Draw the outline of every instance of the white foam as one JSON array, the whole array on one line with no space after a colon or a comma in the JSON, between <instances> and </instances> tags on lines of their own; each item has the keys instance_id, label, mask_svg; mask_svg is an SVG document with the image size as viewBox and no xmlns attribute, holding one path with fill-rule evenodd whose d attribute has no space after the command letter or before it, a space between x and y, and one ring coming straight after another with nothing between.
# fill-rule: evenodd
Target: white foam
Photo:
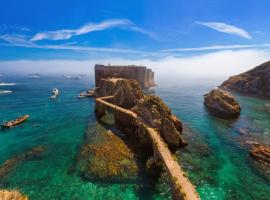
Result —
<instances>
[{"instance_id":1,"label":"white foam","mask_svg":"<svg viewBox=\"0 0 270 200\"><path fill-rule=\"evenodd\" d=\"M7 90L0 90L0 94L8 94L13 93L13 91Z\"/></svg>"},{"instance_id":2,"label":"white foam","mask_svg":"<svg viewBox=\"0 0 270 200\"><path fill-rule=\"evenodd\" d=\"M0 83L0 86L9 86L16 85L16 83Z\"/></svg>"}]
</instances>

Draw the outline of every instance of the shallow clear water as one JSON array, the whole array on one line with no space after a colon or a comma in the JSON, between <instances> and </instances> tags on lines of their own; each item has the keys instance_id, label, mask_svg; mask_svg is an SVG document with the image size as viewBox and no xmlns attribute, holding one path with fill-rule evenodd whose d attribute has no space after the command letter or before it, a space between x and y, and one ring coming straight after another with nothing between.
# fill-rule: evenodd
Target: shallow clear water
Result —
<instances>
[{"instance_id":1,"label":"shallow clear water","mask_svg":"<svg viewBox=\"0 0 270 200\"><path fill-rule=\"evenodd\" d=\"M47 148L43 159L23 162L0 181L0 188L19 188L33 200L52 199L75 200L96 199L169 199L170 189L169 185L165 182L163 176L154 187L152 182L124 183L101 183L85 181L75 173L69 173L69 169L73 164L84 134L85 130L96 123L93 111L95 103L90 99L78 100L76 97L81 90L91 88L93 81L89 77L85 77L81 80L68 80L61 77L46 77L36 80L21 77L1 77L0 83L18 83L14 85L1 85L0 90L13 91L13 94L0 94L0 120L7 120L15 118L21 114L30 114L30 119L25 123L10 130L0 131L0 164L6 160L38 145L43 145ZM202 199L254 199L258 200L269 199L270 189L269 182L264 178L250 165L248 157L248 150L242 142L239 129L248 129L259 140L270 143L270 125L269 121L270 111L268 105L270 101L236 95L243 109L241 117L235 121L224 121L211 116L204 108L202 95L220 83L222 80L191 80L189 81L180 81L176 83L160 83L155 92L168 104L173 111L192 131L185 130L186 134L192 134L193 139L188 147L177 154L189 176L196 186ZM50 94L53 87L60 88L60 97L55 102L49 99ZM142 178L141 181L150 181Z\"/></svg>"}]
</instances>

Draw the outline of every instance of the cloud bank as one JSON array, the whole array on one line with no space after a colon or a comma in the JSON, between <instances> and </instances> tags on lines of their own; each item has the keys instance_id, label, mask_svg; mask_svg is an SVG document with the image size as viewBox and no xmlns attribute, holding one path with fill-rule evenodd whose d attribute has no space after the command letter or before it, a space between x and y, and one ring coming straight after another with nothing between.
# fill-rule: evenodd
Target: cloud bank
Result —
<instances>
[{"instance_id":1,"label":"cloud bank","mask_svg":"<svg viewBox=\"0 0 270 200\"><path fill-rule=\"evenodd\" d=\"M169 82L173 81L177 82L180 78L195 77L201 77L205 76L212 77L222 77L223 80L229 76L240 73L256 66L266 61L270 60L270 51L262 50L225 50L227 51L222 51L194 56L178 57L167 57L159 60L141 59L133 60L129 59L115 58L89 60L29 60L7 61L0 61L0 68L1 72L26 74L36 72L47 74L76 74L80 73L93 74L95 64L107 64L109 63L113 65L144 65L151 68L155 71L157 81Z\"/></svg>"},{"instance_id":2,"label":"cloud bank","mask_svg":"<svg viewBox=\"0 0 270 200\"><path fill-rule=\"evenodd\" d=\"M248 39L252 39L252 36L245 30L235 26L220 22L196 22L196 23L209 28L216 30L216 31L233 35L241 36L240 37Z\"/></svg>"}]
</instances>

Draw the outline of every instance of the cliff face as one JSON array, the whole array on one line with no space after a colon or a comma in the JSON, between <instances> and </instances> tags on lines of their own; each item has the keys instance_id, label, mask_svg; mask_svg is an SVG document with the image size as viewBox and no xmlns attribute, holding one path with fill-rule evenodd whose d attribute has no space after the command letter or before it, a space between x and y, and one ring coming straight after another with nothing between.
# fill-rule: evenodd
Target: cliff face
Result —
<instances>
[{"instance_id":1,"label":"cliff face","mask_svg":"<svg viewBox=\"0 0 270 200\"><path fill-rule=\"evenodd\" d=\"M261 97L266 98L270 98L270 61L267 62L262 64L244 73L230 77L229 79L222 83L221 87L225 89L230 90L236 91L244 94Z\"/></svg>"},{"instance_id":2,"label":"cliff face","mask_svg":"<svg viewBox=\"0 0 270 200\"><path fill-rule=\"evenodd\" d=\"M95 97L111 96L111 95L115 96L113 102L115 104L122 107L130 110L138 114L139 118L138 122L130 122L127 116L121 113L116 113L116 123L117 127L121 129L128 134L133 136L134 140L140 145L147 146L149 143L145 129L141 123L144 123L151 127L157 129L161 136L168 145L171 150L174 151L181 146L186 145L181 136L182 130L182 124L180 120L174 115L168 107L159 97L151 95L149 96L144 95L141 89L139 84L133 80L121 79L112 78L114 79L103 79L100 87L97 87L95 93Z\"/></svg>"}]
</instances>

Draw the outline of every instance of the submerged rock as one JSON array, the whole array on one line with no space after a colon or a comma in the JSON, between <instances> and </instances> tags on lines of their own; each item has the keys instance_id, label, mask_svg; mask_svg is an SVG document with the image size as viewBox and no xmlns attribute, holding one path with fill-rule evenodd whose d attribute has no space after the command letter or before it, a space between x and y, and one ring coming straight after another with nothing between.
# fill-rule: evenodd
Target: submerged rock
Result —
<instances>
[{"instance_id":1,"label":"submerged rock","mask_svg":"<svg viewBox=\"0 0 270 200\"><path fill-rule=\"evenodd\" d=\"M96 140L88 143L85 143L81 150L80 156L80 160L85 162L82 165L83 174L85 178L92 180L103 181L134 181L137 177L138 167L135 161L135 157L132 151L128 147L122 139L110 131L105 131L96 133Z\"/></svg>"},{"instance_id":2,"label":"submerged rock","mask_svg":"<svg viewBox=\"0 0 270 200\"><path fill-rule=\"evenodd\" d=\"M24 161L27 160L39 159L44 152L45 150L44 146L37 146L29 151L25 152L7 160L1 165L0 166L0 178L2 178L8 174L15 166Z\"/></svg>"},{"instance_id":3,"label":"submerged rock","mask_svg":"<svg viewBox=\"0 0 270 200\"><path fill-rule=\"evenodd\" d=\"M252 147L250 151L250 157L255 161L255 165L260 171L263 174L268 178L270 179L270 146L265 145L261 144L257 144Z\"/></svg>"},{"instance_id":4,"label":"submerged rock","mask_svg":"<svg viewBox=\"0 0 270 200\"><path fill-rule=\"evenodd\" d=\"M0 190L0 200L28 200L28 197L22 194L17 190Z\"/></svg>"},{"instance_id":5,"label":"submerged rock","mask_svg":"<svg viewBox=\"0 0 270 200\"><path fill-rule=\"evenodd\" d=\"M249 95L267 98L270 98L270 61L268 61L246 72L230 77L229 79L222 83L221 87L225 89L230 90L236 91L244 94Z\"/></svg>"},{"instance_id":6,"label":"submerged rock","mask_svg":"<svg viewBox=\"0 0 270 200\"><path fill-rule=\"evenodd\" d=\"M204 95L204 103L210 112L219 117L227 119L228 118L235 118L239 116L240 114L241 108L235 97L227 91L225 91L221 89L213 89L208 93Z\"/></svg>"}]
</instances>

